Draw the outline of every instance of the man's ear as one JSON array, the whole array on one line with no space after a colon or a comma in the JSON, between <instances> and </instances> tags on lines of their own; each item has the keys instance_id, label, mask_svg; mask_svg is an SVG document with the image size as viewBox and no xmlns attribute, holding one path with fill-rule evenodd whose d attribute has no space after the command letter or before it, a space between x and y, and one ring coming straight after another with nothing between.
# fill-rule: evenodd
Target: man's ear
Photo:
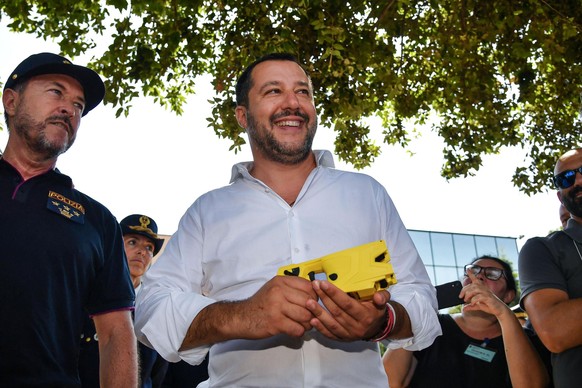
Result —
<instances>
[{"instance_id":1,"label":"man's ear","mask_svg":"<svg viewBox=\"0 0 582 388\"><path fill-rule=\"evenodd\" d=\"M3 91L2 96L2 100L4 108L4 110L8 115L9 116L13 116L16 109L18 97L18 93L12 89L7 88Z\"/></svg>"},{"instance_id":2,"label":"man's ear","mask_svg":"<svg viewBox=\"0 0 582 388\"><path fill-rule=\"evenodd\" d=\"M235 109L235 113L237 121L240 127L244 128L245 130L247 127L247 110L244 106L238 105Z\"/></svg>"},{"instance_id":3,"label":"man's ear","mask_svg":"<svg viewBox=\"0 0 582 388\"><path fill-rule=\"evenodd\" d=\"M558 190L557 192L557 196L560 202L563 204L562 199L562 195L561 191Z\"/></svg>"}]
</instances>

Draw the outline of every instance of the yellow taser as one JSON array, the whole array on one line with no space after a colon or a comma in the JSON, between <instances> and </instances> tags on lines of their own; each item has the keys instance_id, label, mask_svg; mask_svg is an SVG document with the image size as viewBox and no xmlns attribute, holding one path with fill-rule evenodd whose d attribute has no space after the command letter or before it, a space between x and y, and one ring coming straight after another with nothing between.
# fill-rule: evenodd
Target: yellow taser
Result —
<instances>
[{"instance_id":1,"label":"yellow taser","mask_svg":"<svg viewBox=\"0 0 582 388\"><path fill-rule=\"evenodd\" d=\"M317 273L325 273L328 281L355 298L363 300L370 299L376 291L397 283L386 244L384 240L379 240L340 251L312 260L301 263L283 266L278 270L277 275L297 276L310 280L314 280Z\"/></svg>"}]
</instances>

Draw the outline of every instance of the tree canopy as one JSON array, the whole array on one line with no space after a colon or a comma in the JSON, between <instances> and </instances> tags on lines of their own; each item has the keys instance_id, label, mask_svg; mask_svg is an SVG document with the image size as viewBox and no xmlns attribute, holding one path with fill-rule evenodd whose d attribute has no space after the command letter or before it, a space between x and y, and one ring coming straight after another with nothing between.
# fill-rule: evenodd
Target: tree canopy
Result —
<instances>
[{"instance_id":1,"label":"tree canopy","mask_svg":"<svg viewBox=\"0 0 582 388\"><path fill-rule=\"evenodd\" d=\"M289 52L297 56L311 74L321 123L336 130L335 153L343 160L360 169L371 164L382 148L373 142L366 118L376 116L382 119L381 137L386 144L408 146L414 126L428 123L444 140L442 175L447 179L476 174L485 154L495 154L504 146L521 146L527 151L523 166L517 166L512 182L526 194L537 193L550 185L555 159L564 151L580 145L582 90L582 5L580 0L384 0L297 0L293 2L281 0L104 0L97 2L90 0L4 0L0 5L0 17L8 20L10 30L29 33L58 42L63 54L73 57L86 52L94 55L90 65L106 79L107 94L104 102L118 108L117 115L129 114L132 98L147 96L180 115L187 96L195 91L195 76L211 74L216 95L211 101L213 109L208 121L218 136L231 139L235 153L245 141L234 117L234 83L244 67L267 52Z\"/></svg>"}]
</instances>

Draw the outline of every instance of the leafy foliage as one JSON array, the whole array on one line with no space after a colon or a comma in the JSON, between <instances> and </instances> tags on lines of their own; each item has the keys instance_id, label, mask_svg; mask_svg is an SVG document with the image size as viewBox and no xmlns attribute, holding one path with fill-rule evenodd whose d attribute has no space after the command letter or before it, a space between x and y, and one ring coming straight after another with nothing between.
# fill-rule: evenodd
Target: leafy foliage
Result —
<instances>
[{"instance_id":1,"label":"leafy foliage","mask_svg":"<svg viewBox=\"0 0 582 388\"><path fill-rule=\"evenodd\" d=\"M240 71L254 59L268 52L281 51L294 53L305 64L313 79L321 123L337 131L336 154L359 169L368 166L381 151L372 139L364 118L375 116L382 118L384 143L407 146L411 136L409 124L425 124L432 113L439 117L431 127L445 140L443 174L446 179L476 174L484 154L496 154L503 146L523 146L529 158L515 170L514 184L527 194L539 192L549 185L554 162L559 154L580 144L581 115L582 5L580 0L486 0L298 0L291 2L280 0L132 0L21 1L7 0L0 3L0 17L8 18L12 30L33 33L40 37L57 40L64 55L73 56L100 49L91 65L107 79L106 103L118 107L117 115L128 114L132 99L140 95L151 96L160 104L180 115L187 95L194 92L196 75L211 73L216 95L211 101L213 108L209 123L218 136L231 139L235 153L245 142L233 114L234 83Z\"/></svg>"}]
</instances>

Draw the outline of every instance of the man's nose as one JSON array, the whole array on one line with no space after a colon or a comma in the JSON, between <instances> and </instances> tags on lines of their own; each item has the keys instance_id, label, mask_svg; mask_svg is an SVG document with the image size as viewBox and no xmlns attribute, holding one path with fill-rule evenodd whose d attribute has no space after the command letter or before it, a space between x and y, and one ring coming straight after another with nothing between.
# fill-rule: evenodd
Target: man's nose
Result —
<instances>
[{"instance_id":1,"label":"man's nose","mask_svg":"<svg viewBox=\"0 0 582 388\"><path fill-rule=\"evenodd\" d=\"M300 105L299 100L295 92L294 91L290 91L286 93L285 94L285 107L283 108L293 109L297 109Z\"/></svg>"},{"instance_id":2,"label":"man's nose","mask_svg":"<svg viewBox=\"0 0 582 388\"><path fill-rule=\"evenodd\" d=\"M69 101L63 101L59 109L60 113L66 115L72 119L77 117L75 116L80 116L80 112L77 112L77 108L75 104L73 102Z\"/></svg>"}]
</instances>

